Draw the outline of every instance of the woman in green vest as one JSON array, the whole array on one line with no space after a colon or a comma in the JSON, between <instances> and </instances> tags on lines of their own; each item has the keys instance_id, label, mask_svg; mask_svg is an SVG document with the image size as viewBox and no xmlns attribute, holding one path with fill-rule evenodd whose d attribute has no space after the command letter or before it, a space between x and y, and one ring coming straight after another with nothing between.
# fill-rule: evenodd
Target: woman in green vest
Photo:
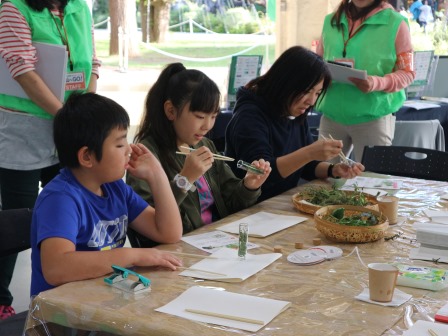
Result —
<instances>
[{"instance_id":1,"label":"woman in green vest","mask_svg":"<svg viewBox=\"0 0 448 336\"><path fill-rule=\"evenodd\" d=\"M0 179L2 209L33 208L39 189L39 183L43 186L59 172L59 162L53 141L53 117L62 106L63 101L74 91L95 91L99 62L95 56L93 42L93 29L90 11L85 0L8 0L2 2L0 6L0 54L5 71L10 73L10 78L3 77L0 81L10 83L15 88L11 91L0 84ZM13 272L16 259L16 255L0 258L0 319L4 319L16 314L11 306L13 298L8 288ZM57 97L43 80L41 71L56 77L59 73L66 97ZM44 50L58 46L67 52L67 68L56 68L56 62L49 59L55 54L50 51L48 56L43 56ZM39 70L44 62L46 70Z\"/></svg>"},{"instance_id":2,"label":"woman in green vest","mask_svg":"<svg viewBox=\"0 0 448 336\"><path fill-rule=\"evenodd\" d=\"M405 99L404 88L413 82L415 75L413 68L413 52L407 20L384 0L342 0L336 11L325 18L321 39L316 52L328 61L344 63L354 68L367 71L367 80L350 78L351 83L342 83L334 80L316 109L323 114L319 129L320 134L326 137L332 137L343 141L343 152L348 156L354 148L354 159L361 162L364 146L383 145L392 145L395 128L395 113L402 105Z\"/></svg>"}]
</instances>

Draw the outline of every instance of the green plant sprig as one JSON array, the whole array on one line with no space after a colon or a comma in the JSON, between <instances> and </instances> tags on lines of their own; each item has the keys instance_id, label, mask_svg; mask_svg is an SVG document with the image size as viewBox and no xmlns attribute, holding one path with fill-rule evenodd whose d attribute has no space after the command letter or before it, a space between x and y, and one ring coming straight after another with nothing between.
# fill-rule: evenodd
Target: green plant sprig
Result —
<instances>
[{"instance_id":1,"label":"green plant sprig","mask_svg":"<svg viewBox=\"0 0 448 336\"><path fill-rule=\"evenodd\" d=\"M323 187L310 187L305 189L299 193L303 199L313 204L321 206L332 205L343 205L365 206L371 204L367 198L366 194L362 192L362 188L355 186L354 191L350 193L348 193L342 190L339 190L334 186L330 189Z\"/></svg>"},{"instance_id":2,"label":"green plant sprig","mask_svg":"<svg viewBox=\"0 0 448 336\"><path fill-rule=\"evenodd\" d=\"M349 216L345 216L345 208L338 208L334 210L333 209L332 213L322 217L323 219L335 223L348 226L371 226L378 225L379 221L378 217L373 214L369 212L364 212L356 214Z\"/></svg>"}]
</instances>

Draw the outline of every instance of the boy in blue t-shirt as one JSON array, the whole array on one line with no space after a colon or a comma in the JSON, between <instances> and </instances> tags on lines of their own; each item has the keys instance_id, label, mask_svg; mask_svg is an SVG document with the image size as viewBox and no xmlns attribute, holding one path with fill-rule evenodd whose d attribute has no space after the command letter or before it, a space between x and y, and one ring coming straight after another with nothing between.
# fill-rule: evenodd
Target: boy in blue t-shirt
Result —
<instances>
[{"instance_id":1,"label":"boy in blue t-shirt","mask_svg":"<svg viewBox=\"0 0 448 336\"><path fill-rule=\"evenodd\" d=\"M59 175L46 185L38 197L33 212L31 239L32 243L32 272L31 295L36 295L43 291L69 282L99 277L111 272L111 265L116 264L124 267L161 265L174 270L182 264L179 259L168 253L152 248L121 248L125 242L128 225L142 234L160 243L174 243L180 240L182 233L182 224L178 208L167 177L159 162L147 148L140 144L127 144L127 132L130 122L127 112L113 100L93 93L71 95L54 119L54 139L62 168ZM156 209L150 206L121 180L126 170L131 174L146 181L154 192Z\"/></svg>"}]
</instances>

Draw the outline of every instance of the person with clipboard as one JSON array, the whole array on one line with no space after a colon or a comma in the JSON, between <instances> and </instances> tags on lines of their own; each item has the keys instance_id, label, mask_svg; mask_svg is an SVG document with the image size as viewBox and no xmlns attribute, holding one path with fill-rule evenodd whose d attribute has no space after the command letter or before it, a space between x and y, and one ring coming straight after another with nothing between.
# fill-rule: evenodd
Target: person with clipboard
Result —
<instances>
[{"instance_id":1,"label":"person with clipboard","mask_svg":"<svg viewBox=\"0 0 448 336\"><path fill-rule=\"evenodd\" d=\"M413 68L413 49L407 20L384 0L342 0L335 12L326 16L317 53L326 60L350 65L353 69L367 72L367 79L349 77L346 83L334 79L326 94L316 106L316 110L323 114L319 128L319 133L328 138L331 134L334 138L343 141L343 153L348 157L354 147L354 160L360 162L365 145L392 145L395 128L395 114L406 99L404 89L413 82L415 75Z\"/></svg>"},{"instance_id":2,"label":"person with clipboard","mask_svg":"<svg viewBox=\"0 0 448 336\"><path fill-rule=\"evenodd\" d=\"M12 78L19 85L12 91L0 90L0 167L0 182L2 205L3 209L26 208L33 208L39 189L52 179L59 171L58 159L53 140L53 117L71 93L75 91L96 91L96 83L99 63L95 55L92 20L89 8L84 0L10 0L1 2L0 13L0 55L9 72L11 78L2 78L3 83ZM67 54L67 65L65 69L57 68L52 64L48 64L51 75L66 74L61 83L65 88L65 93L61 98L54 94L36 70L40 62L50 62L45 57L41 59L36 51L36 43L65 47ZM12 277L16 259L16 255L10 257L0 258L0 319L5 319L15 314L12 304L13 299L8 287Z\"/></svg>"}]
</instances>

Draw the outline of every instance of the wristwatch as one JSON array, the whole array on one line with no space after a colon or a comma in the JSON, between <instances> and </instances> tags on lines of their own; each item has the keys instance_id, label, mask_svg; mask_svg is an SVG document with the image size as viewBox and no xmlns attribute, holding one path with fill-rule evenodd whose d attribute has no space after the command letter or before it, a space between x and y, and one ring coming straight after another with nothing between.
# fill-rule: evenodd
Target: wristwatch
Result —
<instances>
[{"instance_id":1,"label":"wristwatch","mask_svg":"<svg viewBox=\"0 0 448 336\"><path fill-rule=\"evenodd\" d=\"M191 183L190 183L186 177L179 174L176 174L174 178L174 182L175 182L177 187L187 192L191 190L191 191L195 191L196 189L196 187Z\"/></svg>"}]
</instances>

